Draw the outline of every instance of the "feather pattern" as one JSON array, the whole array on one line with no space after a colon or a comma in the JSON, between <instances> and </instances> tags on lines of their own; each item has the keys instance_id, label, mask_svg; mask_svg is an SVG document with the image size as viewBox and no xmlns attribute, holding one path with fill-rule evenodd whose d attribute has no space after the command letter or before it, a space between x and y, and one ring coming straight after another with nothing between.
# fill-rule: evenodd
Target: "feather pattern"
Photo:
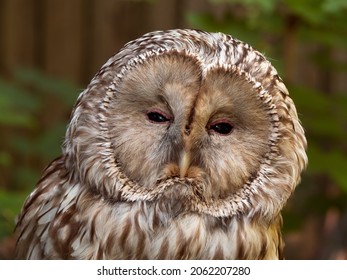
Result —
<instances>
[{"instance_id":1,"label":"feather pattern","mask_svg":"<svg viewBox=\"0 0 347 280\"><path fill-rule=\"evenodd\" d=\"M280 212L300 181L300 175L307 164L306 139L293 102L284 84L274 68L263 55L248 45L228 35L194 30L170 30L149 33L127 44L106 62L77 100L66 134L62 156L52 162L25 203L17 223L17 257L27 259L282 259L281 217ZM154 124L142 118L149 112L161 114L167 119L164 124ZM215 123L233 127L229 135L221 135L210 130ZM182 153L189 159L186 172L180 171Z\"/></svg>"}]
</instances>

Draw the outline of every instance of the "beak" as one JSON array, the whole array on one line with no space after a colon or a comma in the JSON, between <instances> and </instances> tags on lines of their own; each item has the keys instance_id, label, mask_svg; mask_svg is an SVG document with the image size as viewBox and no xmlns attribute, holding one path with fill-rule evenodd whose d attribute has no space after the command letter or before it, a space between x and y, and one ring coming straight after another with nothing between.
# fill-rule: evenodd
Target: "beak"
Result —
<instances>
[{"instance_id":1,"label":"beak","mask_svg":"<svg viewBox=\"0 0 347 280\"><path fill-rule=\"evenodd\" d=\"M188 168L189 168L190 164L191 156L190 158L190 153L184 150L181 156L180 164L179 169L180 167L180 177L182 178L186 176Z\"/></svg>"}]
</instances>

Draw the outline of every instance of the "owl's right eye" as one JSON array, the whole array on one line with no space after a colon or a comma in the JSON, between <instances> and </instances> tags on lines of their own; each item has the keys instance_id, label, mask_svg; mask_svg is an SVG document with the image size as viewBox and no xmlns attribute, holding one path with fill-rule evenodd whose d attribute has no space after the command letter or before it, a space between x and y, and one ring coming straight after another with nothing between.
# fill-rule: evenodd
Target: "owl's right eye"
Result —
<instances>
[{"instance_id":1,"label":"owl's right eye","mask_svg":"<svg viewBox=\"0 0 347 280\"><path fill-rule=\"evenodd\" d=\"M153 110L155 111L149 111L147 114L148 120L154 123L165 123L169 121L170 121L171 118L165 114L157 110Z\"/></svg>"}]
</instances>

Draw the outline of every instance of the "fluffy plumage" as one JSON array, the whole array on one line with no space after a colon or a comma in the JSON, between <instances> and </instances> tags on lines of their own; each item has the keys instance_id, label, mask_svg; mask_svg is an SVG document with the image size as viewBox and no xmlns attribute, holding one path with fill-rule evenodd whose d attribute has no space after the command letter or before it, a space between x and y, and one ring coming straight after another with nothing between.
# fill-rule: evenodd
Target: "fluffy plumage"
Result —
<instances>
[{"instance_id":1,"label":"fluffy plumage","mask_svg":"<svg viewBox=\"0 0 347 280\"><path fill-rule=\"evenodd\" d=\"M264 56L247 45L225 34L190 30L170 30L149 33L127 44L104 65L78 99L66 135L62 156L51 163L45 171L36 188L26 201L19 218L16 231L18 235L17 258L44 259L282 259L281 218L280 212L300 180L300 175L307 163L306 140L293 103L285 86L276 71Z\"/></svg>"}]
</instances>

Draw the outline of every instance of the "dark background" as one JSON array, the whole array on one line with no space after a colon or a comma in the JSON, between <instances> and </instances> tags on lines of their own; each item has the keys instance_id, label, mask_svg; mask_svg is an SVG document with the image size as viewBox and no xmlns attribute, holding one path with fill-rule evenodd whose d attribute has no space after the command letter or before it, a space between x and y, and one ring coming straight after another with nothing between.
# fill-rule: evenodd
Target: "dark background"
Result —
<instances>
[{"instance_id":1,"label":"dark background","mask_svg":"<svg viewBox=\"0 0 347 280\"><path fill-rule=\"evenodd\" d=\"M148 1L112 0L0 0L0 259L11 259L14 243L12 234L15 219L26 196L31 192L43 169L54 157L58 156L72 107L78 95L105 61L125 43L153 30L178 28L193 28L225 32L252 45L267 56L277 69L284 80L296 105L308 138L309 166L295 194L288 203L284 212L284 233L286 244L285 255L287 259L347 259L347 51L347 1L343 0L210 0L177 0L173 1L157 0Z\"/></svg>"}]
</instances>

